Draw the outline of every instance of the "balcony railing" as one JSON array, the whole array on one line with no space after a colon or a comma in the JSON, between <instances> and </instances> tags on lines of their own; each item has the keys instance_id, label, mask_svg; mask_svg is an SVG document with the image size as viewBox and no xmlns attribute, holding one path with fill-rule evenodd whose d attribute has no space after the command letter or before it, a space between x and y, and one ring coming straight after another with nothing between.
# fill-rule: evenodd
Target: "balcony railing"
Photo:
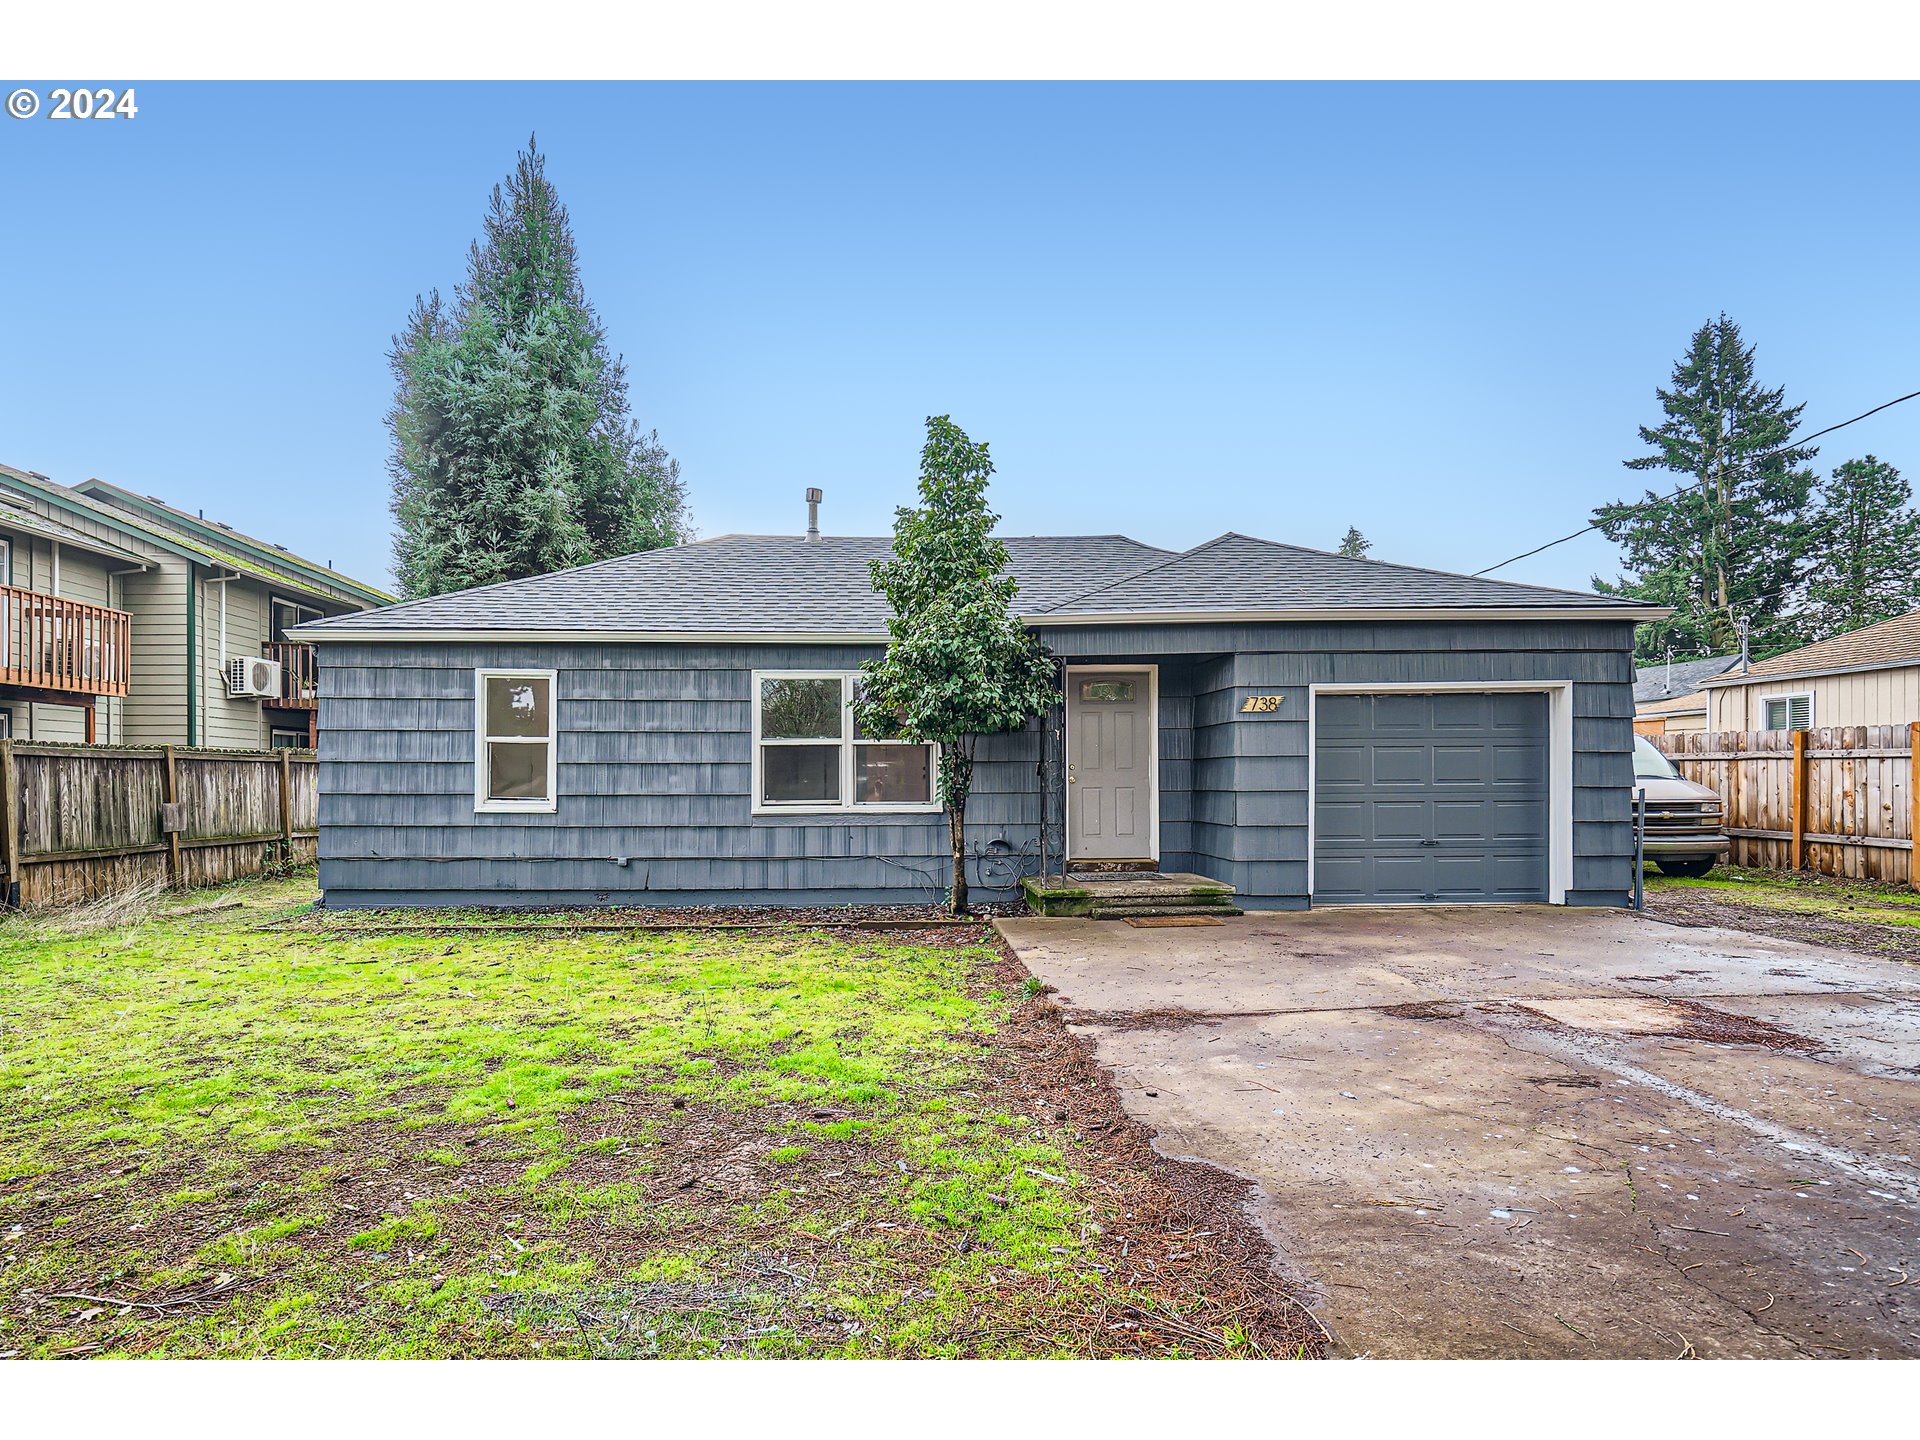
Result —
<instances>
[{"instance_id":1,"label":"balcony railing","mask_svg":"<svg viewBox=\"0 0 1920 1440\"><path fill-rule=\"evenodd\" d=\"M313 645L290 642L267 642L261 647L264 658L278 661L281 666L281 686L279 699L267 699L266 704L275 708L302 709L318 709L318 672L315 651Z\"/></svg>"},{"instance_id":2,"label":"balcony railing","mask_svg":"<svg viewBox=\"0 0 1920 1440\"><path fill-rule=\"evenodd\" d=\"M54 596L14 586L0 586L0 683L77 696L127 696L129 689L130 615L126 612Z\"/></svg>"}]
</instances>

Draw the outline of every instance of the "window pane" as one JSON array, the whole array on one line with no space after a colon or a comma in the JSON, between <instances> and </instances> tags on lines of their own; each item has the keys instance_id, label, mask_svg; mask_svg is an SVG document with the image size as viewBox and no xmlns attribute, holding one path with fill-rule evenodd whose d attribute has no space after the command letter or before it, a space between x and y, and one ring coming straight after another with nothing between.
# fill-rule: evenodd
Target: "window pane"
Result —
<instances>
[{"instance_id":1,"label":"window pane","mask_svg":"<svg viewBox=\"0 0 1920 1440\"><path fill-rule=\"evenodd\" d=\"M762 680L761 685L761 736L767 739L840 739L845 731L841 680L836 678Z\"/></svg>"},{"instance_id":2,"label":"window pane","mask_svg":"<svg viewBox=\"0 0 1920 1440\"><path fill-rule=\"evenodd\" d=\"M898 735L898 724L874 728L859 724L855 725L855 739L892 739ZM856 701L863 695L863 687L857 678L853 683L853 690Z\"/></svg>"},{"instance_id":3,"label":"window pane","mask_svg":"<svg viewBox=\"0 0 1920 1440\"><path fill-rule=\"evenodd\" d=\"M855 749L855 803L865 805L927 803L931 797L931 748L924 745L857 745Z\"/></svg>"},{"instance_id":4,"label":"window pane","mask_svg":"<svg viewBox=\"0 0 1920 1440\"><path fill-rule=\"evenodd\" d=\"M486 682L486 733L490 736L524 736L544 738L549 734L550 700L550 681L546 678L487 677Z\"/></svg>"},{"instance_id":5,"label":"window pane","mask_svg":"<svg viewBox=\"0 0 1920 1440\"><path fill-rule=\"evenodd\" d=\"M547 743L493 742L488 744L489 760L488 798L498 800L547 800L547 767L548 747Z\"/></svg>"},{"instance_id":6,"label":"window pane","mask_svg":"<svg viewBox=\"0 0 1920 1440\"><path fill-rule=\"evenodd\" d=\"M840 797L840 747L827 745L805 746L762 746L762 771L763 803L793 803L838 804Z\"/></svg>"},{"instance_id":7,"label":"window pane","mask_svg":"<svg viewBox=\"0 0 1920 1440\"><path fill-rule=\"evenodd\" d=\"M1086 681L1081 683L1080 692L1083 701L1109 702L1132 702L1135 697L1135 684L1131 681Z\"/></svg>"}]
</instances>

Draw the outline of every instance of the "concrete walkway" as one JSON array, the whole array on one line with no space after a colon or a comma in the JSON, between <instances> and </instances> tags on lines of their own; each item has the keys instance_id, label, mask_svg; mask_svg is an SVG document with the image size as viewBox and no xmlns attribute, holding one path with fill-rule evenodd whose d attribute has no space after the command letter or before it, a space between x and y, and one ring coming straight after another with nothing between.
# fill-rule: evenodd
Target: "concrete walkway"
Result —
<instances>
[{"instance_id":1,"label":"concrete walkway","mask_svg":"<svg viewBox=\"0 0 1920 1440\"><path fill-rule=\"evenodd\" d=\"M1679 928L1621 912L1514 907L1253 914L1201 929L1141 929L1106 921L1015 919L998 927L1112 1068L1130 1111L1157 1132L1162 1152L1218 1163L1255 1180L1261 1217L1320 1316L1349 1353L1382 1356L1920 1356L1920 969L1730 931Z\"/></svg>"}]
</instances>

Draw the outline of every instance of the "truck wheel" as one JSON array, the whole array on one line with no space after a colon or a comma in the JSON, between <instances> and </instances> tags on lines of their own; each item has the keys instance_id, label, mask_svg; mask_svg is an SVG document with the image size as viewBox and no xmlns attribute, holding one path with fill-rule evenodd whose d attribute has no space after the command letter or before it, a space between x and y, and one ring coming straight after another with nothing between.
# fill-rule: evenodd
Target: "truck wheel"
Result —
<instances>
[{"instance_id":1,"label":"truck wheel","mask_svg":"<svg viewBox=\"0 0 1920 1440\"><path fill-rule=\"evenodd\" d=\"M1717 862L1712 859L1656 859L1655 863L1663 875L1680 878L1704 878L1714 869Z\"/></svg>"}]
</instances>

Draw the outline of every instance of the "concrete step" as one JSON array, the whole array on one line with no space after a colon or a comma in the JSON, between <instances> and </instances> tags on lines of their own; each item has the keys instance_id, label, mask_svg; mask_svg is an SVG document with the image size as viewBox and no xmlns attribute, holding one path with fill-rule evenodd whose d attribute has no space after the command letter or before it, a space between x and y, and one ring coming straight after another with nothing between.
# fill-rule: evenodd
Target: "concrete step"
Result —
<instances>
[{"instance_id":1,"label":"concrete step","mask_svg":"<svg viewBox=\"0 0 1920 1440\"><path fill-rule=\"evenodd\" d=\"M1207 916L1220 917L1237 916L1245 913L1239 907L1224 903L1194 904L1169 904L1153 906L1129 906L1123 907L1097 902L1087 911L1087 918L1102 920L1122 920L1136 918L1171 916Z\"/></svg>"},{"instance_id":2,"label":"concrete step","mask_svg":"<svg viewBox=\"0 0 1920 1440\"><path fill-rule=\"evenodd\" d=\"M1234 898L1231 893L1214 894L1173 891L1164 895L1154 896L1129 895L1112 897L1100 895L1093 896L1089 902L1092 907L1115 911L1159 909L1169 905L1188 907L1231 907Z\"/></svg>"}]
</instances>

